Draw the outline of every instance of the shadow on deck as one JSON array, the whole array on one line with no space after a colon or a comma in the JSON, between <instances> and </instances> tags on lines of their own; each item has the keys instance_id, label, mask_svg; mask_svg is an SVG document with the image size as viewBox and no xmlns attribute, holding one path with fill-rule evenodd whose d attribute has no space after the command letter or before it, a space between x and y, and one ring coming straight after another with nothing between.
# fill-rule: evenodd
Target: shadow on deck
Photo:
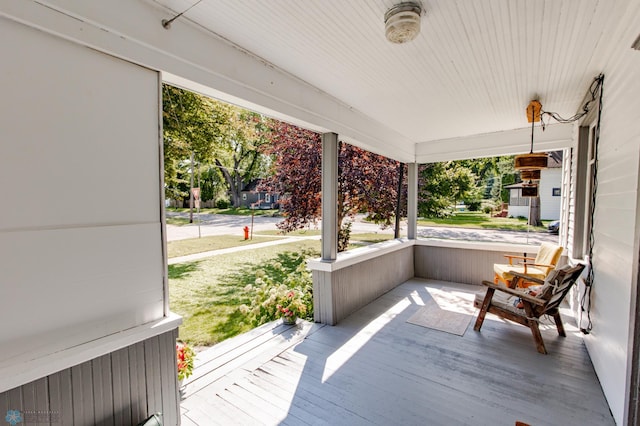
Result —
<instances>
[{"instance_id":1,"label":"shadow on deck","mask_svg":"<svg viewBox=\"0 0 640 426\"><path fill-rule=\"evenodd\" d=\"M536 350L529 329L488 315L480 333L473 331L476 311L463 336L448 333L408 323L409 318L432 299L433 290L444 287L470 293L483 291L480 287L429 280L412 279L384 295L335 326L299 322L294 328L277 322L267 324L251 332L222 343L199 355L194 375L187 385L182 405L182 425L243 424L395 424L438 425L471 424L514 425L517 420L534 425L578 424L583 425L615 425L578 329L571 318L564 314L567 338L559 337L553 327L541 327L549 355L541 355Z\"/></svg>"}]
</instances>

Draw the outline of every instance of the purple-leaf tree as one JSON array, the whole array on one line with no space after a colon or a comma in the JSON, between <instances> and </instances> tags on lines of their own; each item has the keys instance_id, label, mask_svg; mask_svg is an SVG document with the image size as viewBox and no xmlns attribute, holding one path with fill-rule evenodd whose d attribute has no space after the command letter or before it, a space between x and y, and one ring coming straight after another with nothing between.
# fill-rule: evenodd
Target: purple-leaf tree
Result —
<instances>
[{"instance_id":1,"label":"purple-leaf tree","mask_svg":"<svg viewBox=\"0 0 640 426\"><path fill-rule=\"evenodd\" d=\"M273 176L265 182L264 187L281 193L281 208L285 218L277 227L286 232L316 225L321 216L321 139L320 134L286 123L273 120L271 124L271 137L272 143L265 152L272 156ZM346 250L349 239L351 221L356 213L365 213L369 219L385 227L391 225L391 221L395 216L398 192L398 162L344 143L340 143L339 156L338 203L339 251Z\"/></svg>"}]
</instances>

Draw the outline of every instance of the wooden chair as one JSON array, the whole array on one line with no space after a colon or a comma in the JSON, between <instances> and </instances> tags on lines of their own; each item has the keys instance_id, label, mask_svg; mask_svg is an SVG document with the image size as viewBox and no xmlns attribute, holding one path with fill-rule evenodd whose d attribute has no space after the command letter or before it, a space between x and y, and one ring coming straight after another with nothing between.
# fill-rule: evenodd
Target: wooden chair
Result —
<instances>
[{"instance_id":1,"label":"wooden chair","mask_svg":"<svg viewBox=\"0 0 640 426\"><path fill-rule=\"evenodd\" d=\"M567 265L557 269L548 275L545 281L513 271L514 280L530 280L542 286L536 290L536 295L530 294L528 289L509 288L489 281L483 281L483 285L488 286L486 294L482 300L479 313L474 327L475 331L480 331L487 312L492 313L498 316L526 326L530 328L538 351L543 354L547 353L538 325L540 317L547 314L553 318L560 336L566 336L558 308L562 301L582 272L585 266L580 264L574 266ZM516 305L519 301L522 305L521 309Z\"/></svg>"},{"instance_id":2,"label":"wooden chair","mask_svg":"<svg viewBox=\"0 0 640 426\"><path fill-rule=\"evenodd\" d=\"M494 264L494 284L504 283L508 287L515 288L512 282L513 278L512 271L525 275L531 276L540 280L544 280L547 276L556 266L563 251L563 247L547 243L542 243L535 258L512 255L503 255L509 259L509 264ZM521 280L518 286L525 287L531 285L535 285L535 281ZM520 263L513 263L514 259L521 261Z\"/></svg>"}]
</instances>

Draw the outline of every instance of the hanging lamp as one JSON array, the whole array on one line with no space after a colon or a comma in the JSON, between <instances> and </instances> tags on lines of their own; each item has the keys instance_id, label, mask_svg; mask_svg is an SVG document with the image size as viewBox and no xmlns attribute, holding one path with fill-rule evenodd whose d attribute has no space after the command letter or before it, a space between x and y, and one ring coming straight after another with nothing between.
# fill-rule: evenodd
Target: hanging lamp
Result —
<instances>
[{"instance_id":1,"label":"hanging lamp","mask_svg":"<svg viewBox=\"0 0 640 426\"><path fill-rule=\"evenodd\" d=\"M539 178L539 171L542 169L547 168L547 161L548 157L546 153L533 153L534 129L535 122L540 121L541 103L536 100L531 100L527 108L527 115L528 121L532 123L531 132L531 144L530 153L526 154L518 155L515 157L514 164L515 170L520 171L538 171L538 180ZM530 178L530 180L534 180L534 178Z\"/></svg>"},{"instance_id":2,"label":"hanging lamp","mask_svg":"<svg viewBox=\"0 0 640 426\"><path fill-rule=\"evenodd\" d=\"M520 178L524 181L539 181L541 177L541 170L539 169L522 169L524 170L520 170Z\"/></svg>"}]
</instances>

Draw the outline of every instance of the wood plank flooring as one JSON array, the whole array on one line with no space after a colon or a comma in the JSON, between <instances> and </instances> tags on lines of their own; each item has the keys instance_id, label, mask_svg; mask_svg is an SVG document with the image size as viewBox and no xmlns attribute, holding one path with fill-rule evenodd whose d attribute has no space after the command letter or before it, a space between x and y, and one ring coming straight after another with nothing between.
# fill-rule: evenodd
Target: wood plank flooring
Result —
<instances>
[{"instance_id":1,"label":"wood plank flooring","mask_svg":"<svg viewBox=\"0 0 640 426\"><path fill-rule=\"evenodd\" d=\"M226 344L220 351L211 350L197 368L198 378L191 381L182 404L182 425L276 424L291 425L309 424L320 425L514 425L517 420L534 425L615 425L580 335L571 318L564 315L567 337L562 339L552 327L541 327L549 355L537 354L529 329L488 316L480 333L473 331L474 317L463 337L414 325L405 321L432 297L428 289L446 287L471 292L480 291L479 287L428 280L412 279L352 315L336 326L302 323L291 329L274 322Z\"/></svg>"}]
</instances>

